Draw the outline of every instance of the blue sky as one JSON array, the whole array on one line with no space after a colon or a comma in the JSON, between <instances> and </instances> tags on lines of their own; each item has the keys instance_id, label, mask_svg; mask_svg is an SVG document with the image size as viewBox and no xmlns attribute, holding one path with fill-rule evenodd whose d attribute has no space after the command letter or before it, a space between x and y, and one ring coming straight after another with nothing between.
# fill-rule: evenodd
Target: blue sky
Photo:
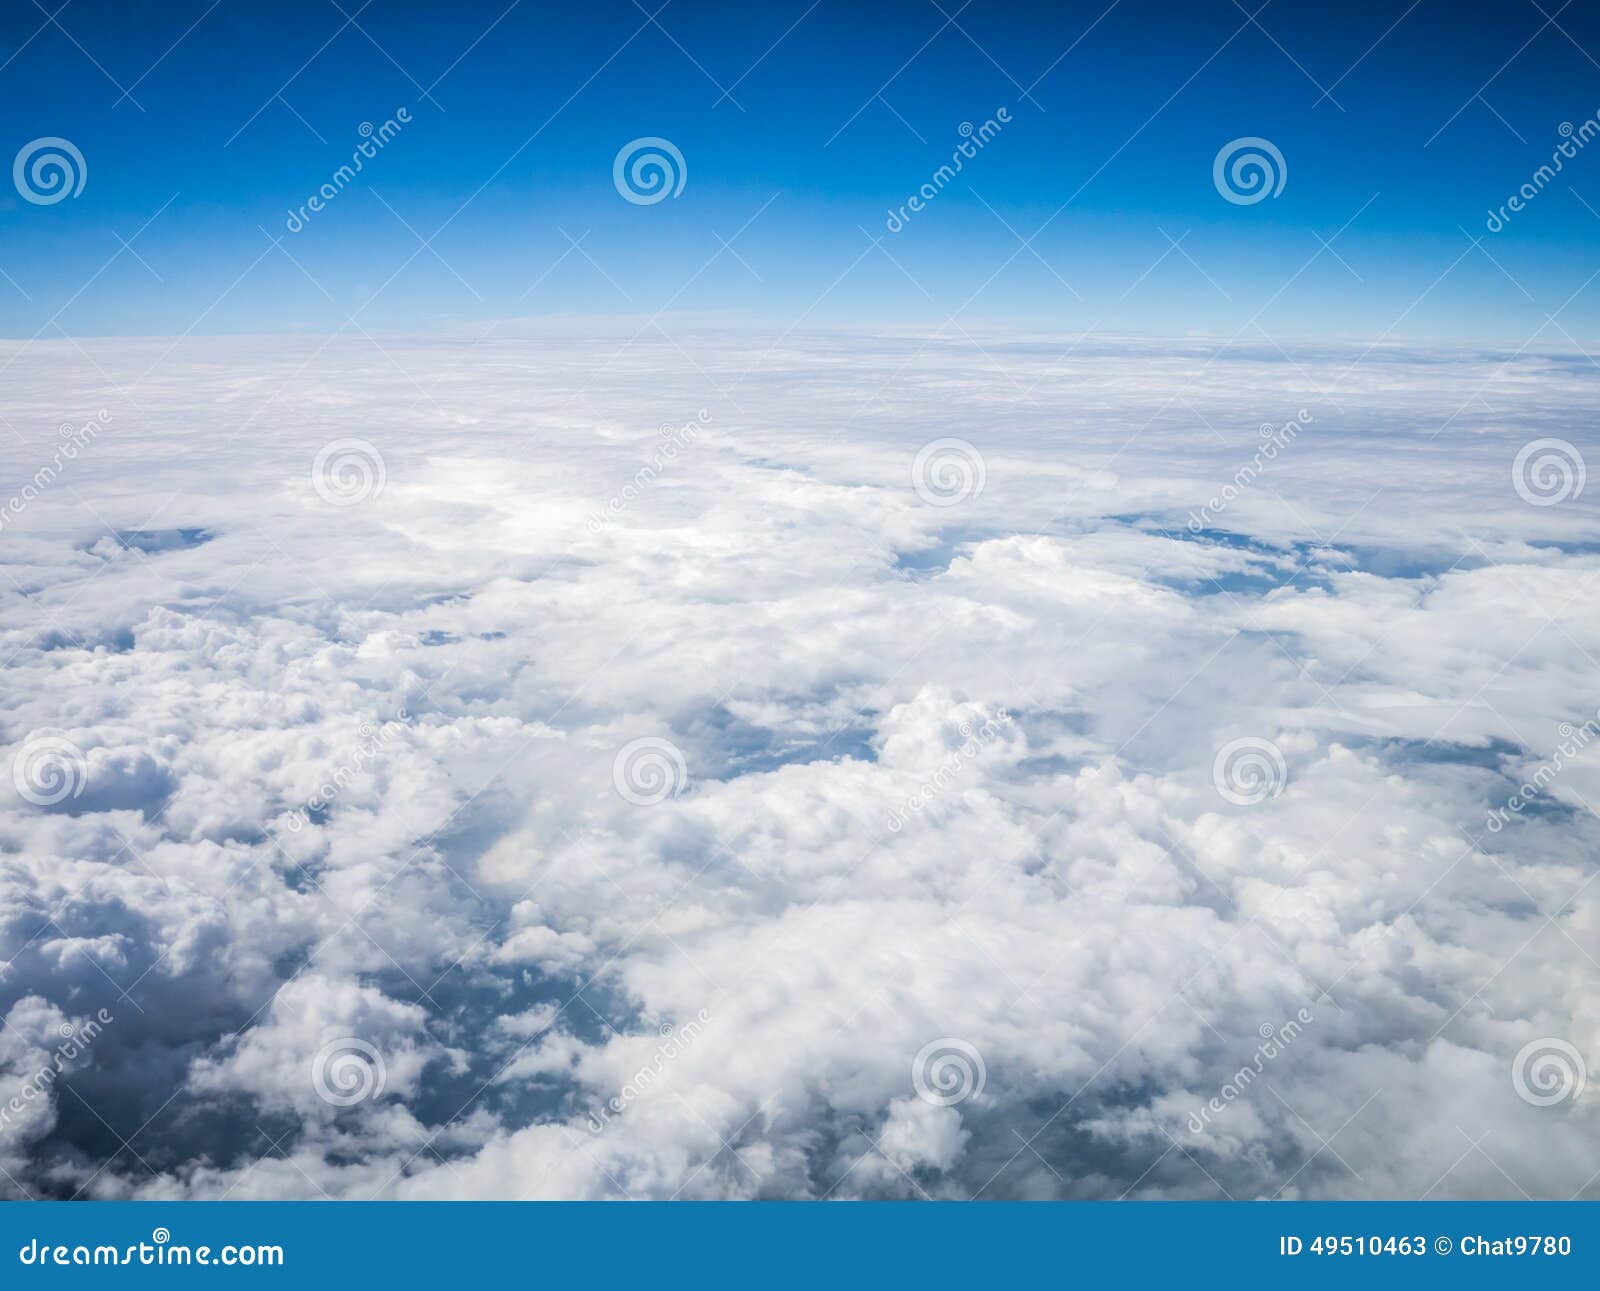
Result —
<instances>
[{"instance_id":1,"label":"blue sky","mask_svg":"<svg viewBox=\"0 0 1600 1291\"><path fill-rule=\"evenodd\" d=\"M899 1198L1592 1197L1600 1019L1590 950L1600 923L1597 724L1600 364L1591 354L1600 281L1600 18L1568 0L1312 4L779 0L773 4L388 0L17 0L0 23L0 259L0 987L0 1197ZM660 201L618 179L617 158L648 137L680 172ZM1276 172L1269 194L1216 165L1253 149ZM104 1008L104 1034L62 1053Z\"/></svg>"},{"instance_id":2,"label":"blue sky","mask_svg":"<svg viewBox=\"0 0 1600 1291\"><path fill-rule=\"evenodd\" d=\"M1301 337L1461 337L1569 349L1600 331L1600 214L1600 145L1577 153L1500 233L1486 234L1485 219L1551 158L1562 134L1600 112L1600 14L1554 1L1347 3L1334 12L1279 0L1025 4L781 0L770 6L601 0L580 8L510 0L437 6L382 0L254 5L231 0L146 4L52 1L8 7L0 25L7 156L41 136L69 139L86 159L84 191L50 206L0 196L0 330L5 336L430 329L546 315L758 317L775 325L956 325ZM624 202L611 181L617 150L644 135L672 140L688 167L682 195L650 206ZM1212 181L1213 158L1232 139L1270 139L1288 170L1279 195L1248 206L1223 201ZM313 220L291 235L284 222L351 156L363 122L379 125L403 107L412 119ZM962 135L1005 109L1011 120L902 231L887 234L884 220L949 160Z\"/></svg>"}]
</instances>

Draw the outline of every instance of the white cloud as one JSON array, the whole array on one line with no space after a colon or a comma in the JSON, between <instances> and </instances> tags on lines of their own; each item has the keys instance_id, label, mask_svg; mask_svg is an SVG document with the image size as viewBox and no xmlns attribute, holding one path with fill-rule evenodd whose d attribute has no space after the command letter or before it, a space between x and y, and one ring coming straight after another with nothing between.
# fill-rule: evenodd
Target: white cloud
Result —
<instances>
[{"instance_id":1,"label":"white cloud","mask_svg":"<svg viewBox=\"0 0 1600 1291\"><path fill-rule=\"evenodd\" d=\"M1542 1108L1517 1097L1511 1061L1530 1039L1557 1036L1600 1065L1595 856L1584 821L1600 796L1600 753L1578 748L1501 830L1484 822L1598 708L1597 517L1590 500L1529 507L1509 475L1521 443L1547 432L1583 445L1600 390L1580 369L1535 356L1310 350L1285 357L1150 343L945 345L829 339L772 353L706 340L688 365L670 346L399 342L392 346L193 342L141 379L161 350L133 342L88 347L127 402L72 348L43 344L9 414L36 455L73 404L106 392L115 426L4 530L0 1007L5 1080L38 1058L40 1027L110 1007L120 1020L62 1079L152 1163L94 1160L102 1135L57 1092L0 1151L17 1189L72 1195L321 1196L1479 1196L1591 1194L1595 1091ZM942 437L974 443L985 459L984 490L956 506L927 506L910 475L919 448ZM953 1036L982 1056L983 1092L943 1108L915 1096L910 1063L929 1042ZM318 449L340 437L377 446L385 487L355 506L327 505L311 478ZM1216 751L1236 738L1271 742L1285 774L1277 793L1240 806L1212 783ZM687 772L677 792L641 805L616 791L617 753L639 738L670 742ZM45 734L71 743L80 790L46 804L9 792L13 767ZM1199 536L1186 522L1298 408L1313 419ZM704 428L597 530L588 519L638 477L671 424ZM1306 1011L1314 1018L1280 1053L1258 1059L1265 1033Z\"/></svg>"}]
</instances>

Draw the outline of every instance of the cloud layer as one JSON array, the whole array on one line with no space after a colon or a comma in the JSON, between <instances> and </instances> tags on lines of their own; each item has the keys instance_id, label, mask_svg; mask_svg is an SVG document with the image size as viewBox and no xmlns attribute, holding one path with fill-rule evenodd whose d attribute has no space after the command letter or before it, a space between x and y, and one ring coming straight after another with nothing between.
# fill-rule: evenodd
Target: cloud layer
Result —
<instances>
[{"instance_id":1,"label":"cloud layer","mask_svg":"<svg viewBox=\"0 0 1600 1291\"><path fill-rule=\"evenodd\" d=\"M0 1093L19 1107L0 1128L0 1186L9 1195L259 1197L1594 1197L1599 1047L1597 865L1600 517L1578 483L1600 399L1592 366L1534 354L1059 339L817 336L768 342L502 341L35 343L17 366L0 597L6 779L0 786ZM103 1009L111 1019L68 1059L54 1050Z\"/></svg>"}]
</instances>

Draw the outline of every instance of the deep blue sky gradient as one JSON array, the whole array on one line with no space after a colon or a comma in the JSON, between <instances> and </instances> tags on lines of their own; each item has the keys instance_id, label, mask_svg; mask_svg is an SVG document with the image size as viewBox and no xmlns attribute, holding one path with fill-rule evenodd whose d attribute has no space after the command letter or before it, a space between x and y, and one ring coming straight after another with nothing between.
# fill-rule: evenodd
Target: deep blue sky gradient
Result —
<instances>
[{"instance_id":1,"label":"deep blue sky gradient","mask_svg":"<svg viewBox=\"0 0 1600 1291\"><path fill-rule=\"evenodd\" d=\"M37 135L70 138L88 159L82 196L40 207L0 190L0 330L6 336L429 329L547 315L755 315L774 324L958 324L1289 337L1467 337L1566 349L1600 336L1600 195L1600 141L1580 153L1504 232L1485 237L1484 219L1551 157L1561 127L1600 112L1600 6L1551 0L1305 3L1217 0L999 4L992 0L776 0L771 5L649 0L595 0L584 4L298 0L268 5L247 0L18 0L0 13L2 160ZM627 204L612 187L612 157L630 138L671 138L688 160L683 196L651 207ZM1252 207L1223 202L1210 179L1217 148L1245 134L1271 138L1288 160L1284 193ZM285 237L284 221L353 151L362 121L379 123L404 105L415 119L303 232ZM1003 106L1014 120L903 232L884 237L884 218L951 156L962 122L980 123Z\"/></svg>"}]
</instances>

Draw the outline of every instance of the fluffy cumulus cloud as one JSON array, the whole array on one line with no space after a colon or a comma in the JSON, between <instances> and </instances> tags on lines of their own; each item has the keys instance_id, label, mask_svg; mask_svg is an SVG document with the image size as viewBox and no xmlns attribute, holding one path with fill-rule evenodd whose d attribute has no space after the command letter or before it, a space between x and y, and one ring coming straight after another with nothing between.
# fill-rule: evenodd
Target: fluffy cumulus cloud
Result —
<instances>
[{"instance_id":1,"label":"fluffy cumulus cloud","mask_svg":"<svg viewBox=\"0 0 1600 1291\"><path fill-rule=\"evenodd\" d=\"M1593 366L1546 355L1058 339L825 336L729 340L41 343L8 348L7 471L0 508L0 1191L15 1197L1594 1197L1600 1116L1600 909L1593 809L1600 801L1600 516L1581 484L1600 401Z\"/></svg>"}]
</instances>

